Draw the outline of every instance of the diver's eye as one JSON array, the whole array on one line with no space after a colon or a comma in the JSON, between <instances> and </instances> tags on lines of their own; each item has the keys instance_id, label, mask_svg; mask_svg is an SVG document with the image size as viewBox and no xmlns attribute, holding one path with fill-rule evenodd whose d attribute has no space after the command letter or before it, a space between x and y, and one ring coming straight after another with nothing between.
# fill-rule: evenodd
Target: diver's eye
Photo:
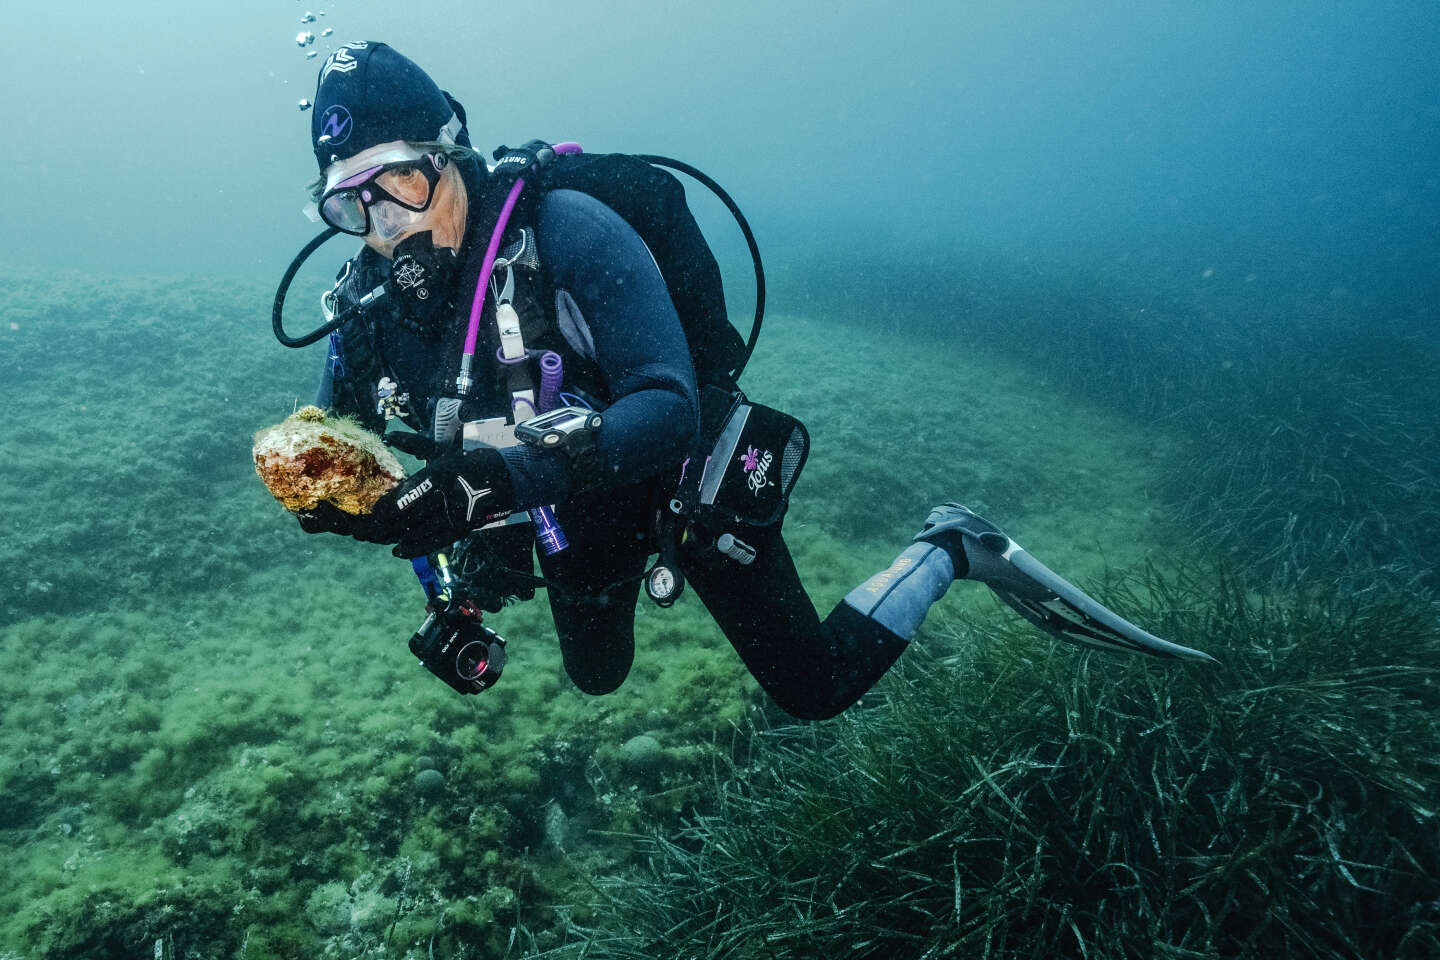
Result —
<instances>
[{"instance_id":1,"label":"diver's eye","mask_svg":"<svg viewBox=\"0 0 1440 960\"><path fill-rule=\"evenodd\" d=\"M423 205L429 195L430 185L426 177L415 164L398 164L383 172L376 181L379 186L402 203L417 205Z\"/></svg>"}]
</instances>

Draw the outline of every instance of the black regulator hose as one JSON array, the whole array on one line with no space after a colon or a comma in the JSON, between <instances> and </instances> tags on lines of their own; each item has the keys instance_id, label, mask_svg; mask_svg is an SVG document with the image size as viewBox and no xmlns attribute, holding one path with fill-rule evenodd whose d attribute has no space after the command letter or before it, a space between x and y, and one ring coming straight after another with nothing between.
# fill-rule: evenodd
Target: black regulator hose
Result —
<instances>
[{"instance_id":1,"label":"black regulator hose","mask_svg":"<svg viewBox=\"0 0 1440 960\"><path fill-rule=\"evenodd\" d=\"M740 228L751 254L756 283L756 302L754 319L743 358L730 374L733 379L738 379L754 351L762 326L766 294L766 286L762 259L751 227L736 203L716 181L690 164L671 158L648 154L638 154L639 159L686 174L711 190L730 212ZM329 227L305 245L290 263L278 286L272 310L272 327L277 340L287 347L298 348L312 344L339 328L359 306L336 316L324 325L300 337L290 337L284 332L282 316L285 299L290 285L301 266L316 250L340 231L333 227Z\"/></svg>"},{"instance_id":2,"label":"black regulator hose","mask_svg":"<svg viewBox=\"0 0 1440 960\"><path fill-rule=\"evenodd\" d=\"M652 164L673 169L686 174L710 189L728 209L740 227L750 251L756 279L756 304L754 320L744 355L739 364L731 373L732 379L738 379L747 364L755 348L762 325L766 293L763 265L756 241L748 222L736 203L718 183L698 169L682 161L656 155L638 154L638 158Z\"/></svg>"},{"instance_id":3,"label":"black regulator hose","mask_svg":"<svg viewBox=\"0 0 1440 960\"><path fill-rule=\"evenodd\" d=\"M295 275L307 259L323 244L340 232L337 228L330 227L310 241L294 258L285 272L277 289L272 310L272 325L275 336L284 346L295 348L307 346L316 342L340 327L350 316L349 312L338 315L324 325L305 335L298 337L288 337L284 331L282 318L285 299L290 285Z\"/></svg>"}]
</instances>

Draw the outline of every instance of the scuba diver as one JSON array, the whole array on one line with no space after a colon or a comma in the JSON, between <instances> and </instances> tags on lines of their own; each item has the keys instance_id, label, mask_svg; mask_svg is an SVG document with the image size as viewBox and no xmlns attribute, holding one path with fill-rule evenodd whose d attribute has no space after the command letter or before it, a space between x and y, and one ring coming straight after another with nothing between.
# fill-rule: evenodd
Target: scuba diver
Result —
<instances>
[{"instance_id":1,"label":"scuba diver","mask_svg":"<svg viewBox=\"0 0 1440 960\"><path fill-rule=\"evenodd\" d=\"M410 644L427 666L461 692L475 693L494 682L504 661L503 640L478 624L481 613L546 587L567 674L580 690L599 696L619 688L632 664L634 612L642 582L651 599L667 607L688 582L770 699L797 719L828 719L857 701L897 660L929 609L958 578L984 583L1027 620L1073 644L1208 661L1200 651L1163 641L1116 615L1046 568L997 528L957 503L938 505L892 564L855 588L822 621L803 588L780 530L788 498L808 452L808 437L798 420L746 398L735 382L758 333L764 279L749 231L733 202L706 177L740 222L755 255L760 304L748 346L726 319L718 267L685 205L679 182L656 164L703 174L664 158L584 154L572 143L496 150L492 166L472 147L464 108L414 63L381 42L354 42L341 46L320 69L310 126L318 169L309 212L329 228L296 257L277 294L273 325L281 341L293 347L331 338L317 405L357 419L427 465L381 498L369 515L349 515L324 502L298 515L303 530L351 535L412 559L430 600L430 614ZM338 231L364 241L321 302L327 323L306 337L289 337L280 323L285 291L299 264Z\"/></svg>"}]
</instances>

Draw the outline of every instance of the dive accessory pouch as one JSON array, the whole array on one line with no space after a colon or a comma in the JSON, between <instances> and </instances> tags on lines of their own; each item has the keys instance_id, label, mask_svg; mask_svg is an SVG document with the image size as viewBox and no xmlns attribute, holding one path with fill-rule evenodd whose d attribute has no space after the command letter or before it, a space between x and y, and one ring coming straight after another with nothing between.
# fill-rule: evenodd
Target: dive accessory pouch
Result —
<instances>
[{"instance_id":1,"label":"dive accessory pouch","mask_svg":"<svg viewBox=\"0 0 1440 960\"><path fill-rule=\"evenodd\" d=\"M798 419L779 410L750 401L741 391L706 385L700 392L702 449L707 451L694 486L687 489L683 480L680 500L693 499L693 516L702 523L770 526L782 519L790 496L809 454L808 431Z\"/></svg>"},{"instance_id":2,"label":"dive accessory pouch","mask_svg":"<svg viewBox=\"0 0 1440 960\"><path fill-rule=\"evenodd\" d=\"M684 577L677 555L688 524L705 538L714 538L712 548L745 567L755 560L756 552L726 527L765 527L780 523L809 452L809 435L800 420L773 408L751 402L741 391L714 384L700 387L700 441L696 451L681 467L679 482L667 509L658 509L657 539L660 555L643 580L647 595L662 608L672 605L684 590Z\"/></svg>"}]
</instances>

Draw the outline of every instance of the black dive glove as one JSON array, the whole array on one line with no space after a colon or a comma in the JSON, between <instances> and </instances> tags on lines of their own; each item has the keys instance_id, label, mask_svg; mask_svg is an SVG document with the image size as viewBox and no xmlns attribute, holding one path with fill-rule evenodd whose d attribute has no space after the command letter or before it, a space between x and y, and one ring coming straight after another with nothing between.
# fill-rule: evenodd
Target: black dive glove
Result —
<instances>
[{"instance_id":1,"label":"black dive glove","mask_svg":"<svg viewBox=\"0 0 1440 960\"><path fill-rule=\"evenodd\" d=\"M488 448L468 452L452 451L438 458L379 499L370 514L354 517L348 533L358 540L395 545L394 556L413 559L447 547L472 530L514 513L515 504L510 476L501 453Z\"/></svg>"},{"instance_id":2,"label":"black dive glove","mask_svg":"<svg viewBox=\"0 0 1440 960\"><path fill-rule=\"evenodd\" d=\"M357 517L341 510L333 504L326 501L320 501L314 507L295 512L302 530L308 533L322 533L326 532L344 535L350 534Z\"/></svg>"}]
</instances>

